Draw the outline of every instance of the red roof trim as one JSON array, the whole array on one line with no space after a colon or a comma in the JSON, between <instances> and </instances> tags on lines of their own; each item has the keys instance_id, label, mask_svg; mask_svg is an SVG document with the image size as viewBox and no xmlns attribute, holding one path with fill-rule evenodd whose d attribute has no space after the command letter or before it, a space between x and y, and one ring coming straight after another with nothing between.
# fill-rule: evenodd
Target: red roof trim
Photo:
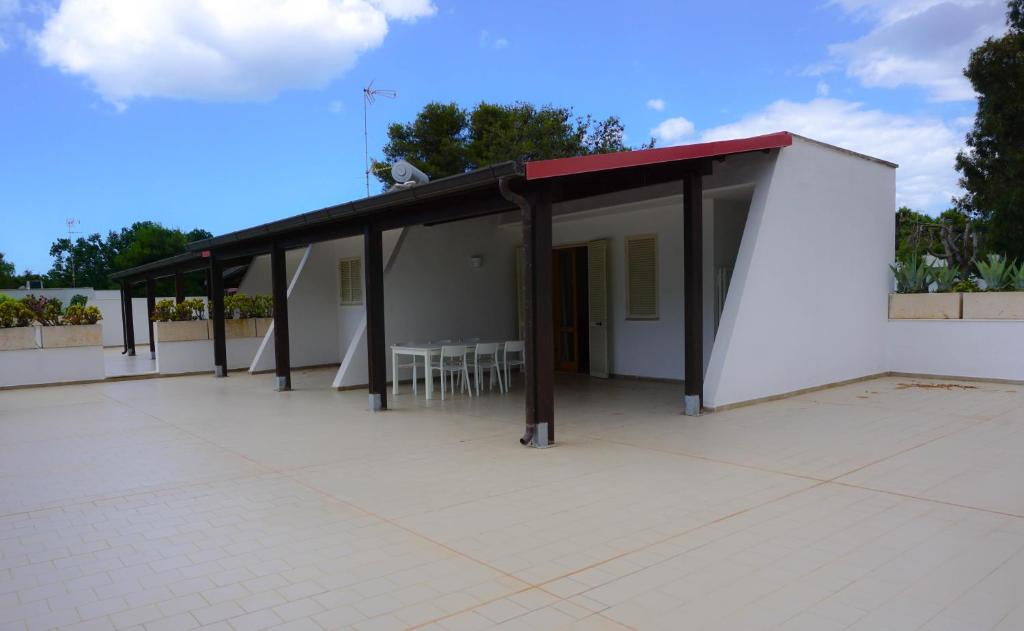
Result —
<instances>
[{"instance_id":1,"label":"red roof trim","mask_svg":"<svg viewBox=\"0 0 1024 631\"><path fill-rule=\"evenodd\" d=\"M661 163L723 156L747 152L780 148L792 145L793 139L789 131L747 138L709 142L661 148L527 162L525 166L527 180L536 180L562 176L594 172Z\"/></svg>"}]
</instances>

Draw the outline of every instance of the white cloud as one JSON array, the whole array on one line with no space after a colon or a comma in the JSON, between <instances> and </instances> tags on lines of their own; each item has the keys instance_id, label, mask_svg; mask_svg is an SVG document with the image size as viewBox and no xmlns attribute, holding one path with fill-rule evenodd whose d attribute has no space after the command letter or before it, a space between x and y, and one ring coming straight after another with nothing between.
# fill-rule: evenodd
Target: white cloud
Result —
<instances>
[{"instance_id":1,"label":"white cloud","mask_svg":"<svg viewBox=\"0 0 1024 631\"><path fill-rule=\"evenodd\" d=\"M431 15L436 7L428 0L63 0L34 38L42 62L69 74L84 76L105 99L121 107L137 97L161 97L212 101L263 100L289 88L320 88L350 68L362 53L383 43L390 19L409 20Z\"/></svg>"},{"instance_id":2,"label":"white cloud","mask_svg":"<svg viewBox=\"0 0 1024 631\"><path fill-rule=\"evenodd\" d=\"M683 117L673 117L665 120L655 127L650 130L651 135L662 145L670 145L677 144L693 134L694 130L694 123Z\"/></svg>"},{"instance_id":3,"label":"white cloud","mask_svg":"<svg viewBox=\"0 0 1024 631\"><path fill-rule=\"evenodd\" d=\"M864 86L879 87L919 86L927 90L930 99L937 101L972 100L974 94L969 82L961 75L970 51L987 37L1005 32L1006 0L834 0L842 9L855 18L873 22L875 26L868 34L854 41L829 46L830 55L845 66L847 75L857 78Z\"/></svg>"},{"instance_id":4,"label":"white cloud","mask_svg":"<svg viewBox=\"0 0 1024 631\"><path fill-rule=\"evenodd\" d=\"M488 47L496 49L502 49L508 46L509 40L504 37L493 38L490 32L486 30L481 30L478 38L480 47L484 48Z\"/></svg>"},{"instance_id":5,"label":"white cloud","mask_svg":"<svg viewBox=\"0 0 1024 631\"><path fill-rule=\"evenodd\" d=\"M647 108L657 111L662 111L666 108L666 103L663 99L657 98L652 98L654 99L649 99L646 103Z\"/></svg>"},{"instance_id":6,"label":"white cloud","mask_svg":"<svg viewBox=\"0 0 1024 631\"><path fill-rule=\"evenodd\" d=\"M816 92L817 96L821 97L828 96L830 89L829 84L823 81L818 81L816 88Z\"/></svg>"},{"instance_id":7,"label":"white cloud","mask_svg":"<svg viewBox=\"0 0 1024 631\"><path fill-rule=\"evenodd\" d=\"M963 131L959 124L950 125L939 119L894 114L875 109L866 109L859 103L835 99L819 98L808 102L778 101L731 124L723 125L703 132L702 140L711 140L743 137L785 130L848 149L897 163L897 202L922 210L936 211L947 208L952 197L960 194L954 164L955 155L962 146Z\"/></svg>"}]
</instances>

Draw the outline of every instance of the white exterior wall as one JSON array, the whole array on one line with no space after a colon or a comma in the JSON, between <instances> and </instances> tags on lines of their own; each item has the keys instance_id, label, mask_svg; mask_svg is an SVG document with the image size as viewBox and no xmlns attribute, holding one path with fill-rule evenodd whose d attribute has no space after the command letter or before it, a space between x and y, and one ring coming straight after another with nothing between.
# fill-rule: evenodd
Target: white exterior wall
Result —
<instances>
[{"instance_id":1,"label":"white exterior wall","mask_svg":"<svg viewBox=\"0 0 1024 631\"><path fill-rule=\"evenodd\" d=\"M890 281L888 266L894 253L894 222L895 172L891 167L796 137L792 146L773 153L776 163L758 178L729 293L705 381L705 404L712 408L884 372L886 368L887 293Z\"/></svg>"},{"instance_id":2,"label":"white exterior wall","mask_svg":"<svg viewBox=\"0 0 1024 631\"><path fill-rule=\"evenodd\" d=\"M214 366L213 340L201 340L162 342L158 340L156 344L156 371L163 375L202 372L213 372ZM263 338L255 337L244 338L230 338L226 340L228 370L249 368Z\"/></svg>"},{"instance_id":3,"label":"white exterior wall","mask_svg":"<svg viewBox=\"0 0 1024 631\"><path fill-rule=\"evenodd\" d=\"M515 337L516 302L514 261L516 247L521 240L518 231L500 228L497 216L429 226L416 226L409 228L384 279L386 343L452 338L511 339ZM367 383L365 333L356 337L365 314L364 306L339 307L338 323L342 357L355 337L356 346L351 363L336 382L342 387ZM362 239L353 239L338 249L340 256L362 256ZM397 243L399 231L385 234L384 255L386 262ZM483 260L481 268L472 268L469 258L479 254ZM390 380L390 352L388 374Z\"/></svg>"},{"instance_id":4,"label":"white exterior wall","mask_svg":"<svg viewBox=\"0 0 1024 631\"><path fill-rule=\"evenodd\" d=\"M101 380L105 378L103 351L99 346L77 347L0 351L0 387L65 383L71 382Z\"/></svg>"},{"instance_id":5,"label":"white exterior wall","mask_svg":"<svg viewBox=\"0 0 1024 631\"><path fill-rule=\"evenodd\" d=\"M1024 321L972 320L889 320L887 324L886 365L888 370L894 372L955 377L983 378L1024 381Z\"/></svg>"}]
</instances>

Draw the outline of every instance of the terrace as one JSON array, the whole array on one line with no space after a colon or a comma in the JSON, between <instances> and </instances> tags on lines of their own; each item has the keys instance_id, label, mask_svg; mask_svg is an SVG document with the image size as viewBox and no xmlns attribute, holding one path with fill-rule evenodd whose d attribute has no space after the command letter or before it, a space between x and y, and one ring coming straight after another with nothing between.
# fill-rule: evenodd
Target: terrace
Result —
<instances>
[{"instance_id":1,"label":"terrace","mask_svg":"<svg viewBox=\"0 0 1024 631\"><path fill-rule=\"evenodd\" d=\"M1024 499L1021 493L1024 391L1011 384L885 377L697 417L680 416L677 385L560 375L554 384L560 437L554 450L527 450L508 439L522 426L522 380L509 393L431 402L402 393L383 414L367 412L365 391L332 391L333 370L294 370L292 392L274 392L274 375L194 376L0 391L0 628L185 629L208 625L231 629L547 628L1020 629L1024 624L1019 587L1024 581Z\"/></svg>"}]
</instances>

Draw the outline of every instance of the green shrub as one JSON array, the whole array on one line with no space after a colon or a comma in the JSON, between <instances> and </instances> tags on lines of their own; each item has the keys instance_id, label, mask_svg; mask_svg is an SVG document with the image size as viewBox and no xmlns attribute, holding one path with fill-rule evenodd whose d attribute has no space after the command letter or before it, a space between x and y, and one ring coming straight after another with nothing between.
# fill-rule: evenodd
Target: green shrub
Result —
<instances>
[{"instance_id":1,"label":"green shrub","mask_svg":"<svg viewBox=\"0 0 1024 631\"><path fill-rule=\"evenodd\" d=\"M0 300L0 328L25 327L30 326L34 319L34 313L19 301L12 299Z\"/></svg>"},{"instance_id":2,"label":"green shrub","mask_svg":"<svg viewBox=\"0 0 1024 631\"><path fill-rule=\"evenodd\" d=\"M896 279L898 293L927 293L929 285L932 281L932 269L919 258L915 256L906 261L899 261L890 267Z\"/></svg>"},{"instance_id":3,"label":"green shrub","mask_svg":"<svg viewBox=\"0 0 1024 631\"><path fill-rule=\"evenodd\" d=\"M152 321L160 322L179 321L200 320L204 318L205 308L204 302L200 299L196 298L191 298L178 303L171 299L164 299L156 302L154 310L150 316Z\"/></svg>"},{"instance_id":4,"label":"green shrub","mask_svg":"<svg viewBox=\"0 0 1024 631\"><path fill-rule=\"evenodd\" d=\"M98 308L94 306L86 306L78 304L70 304L65 311L63 322L67 325L91 325L95 324L102 319L102 315Z\"/></svg>"},{"instance_id":5,"label":"green shrub","mask_svg":"<svg viewBox=\"0 0 1024 631\"><path fill-rule=\"evenodd\" d=\"M21 303L32 312L34 320L43 326L56 326L60 325L63 312L63 302L55 298L40 297L30 294L21 299Z\"/></svg>"},{"instance_id":6,"label":"green shrub","mask_svg":"<svg viewBox=\"0 0 1024 631\"><path fill-rule=\"evenodd\" d=\"M938 292L950 292L960 276L959 269L954 266L932 266L932 277L936 284Z\"/></svg>"},{"instance_id":7,"label":"green shrub","mask_svg":"<svg viewBox=\"0 0 1024 631\"><path fill-rule=\"evenodd\" d=\"M1000 291L1006 288L1010 281L1010 276L1014 268L1014 264L1010 262L1003 256L996 254L989 254L986 261L975 261L975 265L979 271L979 275L986 285L986 291Z\"/></svg>"},{"instance_id":8,"label":"green shrub","mask_svg":"<svg viewBox=\"0 0 1024 631\"><path fill-rule=\"evenodd\" d=\"M85 295L80 294L76 294L69 300L69 308L72 306L86 306L88 299Z\"/></svg>"},{"instance_id":9,"label":"green shrub","mask_svg":"<svg viewBox=\"0 0 1024 631\"><path fill-rule=\"evenodd\" d=\"M270 317L272 310L272 298L267 295L257 295L251 296L236 293L236 294L225 296L224 301L225 319L244 318Z\"/></svg>"},{"instance_id":10,"label":"green shrub","mask_svg":"<svg viewBox=\"0 0 1024 631\"><path fill-rule=\"evenodd\" d=\"M273 298L269 295L257 295L252 297L252 313L251 317L256 317L263 318L272 317L273 313Z\"/></svg>"},{"instance_id":11,"label":"green shrub","mask_svg":"<svg viewBox=\"0 0 1024 631\"><path fill-rule=\"evenodd\" d=\"M952 291L959 293L970 293L980 291L979 287L976 281L972 278L966 278L960 280L952 286Z\"/></svg>"}]
</instances>

